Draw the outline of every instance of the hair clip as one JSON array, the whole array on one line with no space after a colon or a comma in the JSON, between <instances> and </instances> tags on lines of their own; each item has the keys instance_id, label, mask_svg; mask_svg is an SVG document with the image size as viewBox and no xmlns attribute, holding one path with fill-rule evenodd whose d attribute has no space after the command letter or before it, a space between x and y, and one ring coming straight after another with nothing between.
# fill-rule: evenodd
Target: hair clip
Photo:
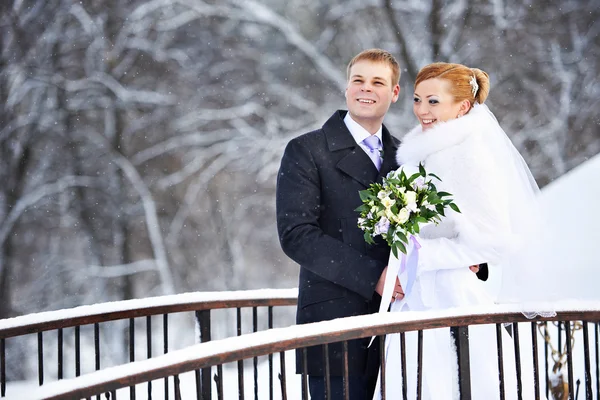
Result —
<instances>
[{"instance_id":1,"label":"hair clip","mask_svg":"<svg viewBox=\"0 0 600 400\"><path fill-rule=\"evenodd\" d=\"M475 75L473 75L470 80L469 82L472 88L472 93L474 97L475 97L479 88L479 86L476 80L476 79Z\"/></svg>"}]
</instances>

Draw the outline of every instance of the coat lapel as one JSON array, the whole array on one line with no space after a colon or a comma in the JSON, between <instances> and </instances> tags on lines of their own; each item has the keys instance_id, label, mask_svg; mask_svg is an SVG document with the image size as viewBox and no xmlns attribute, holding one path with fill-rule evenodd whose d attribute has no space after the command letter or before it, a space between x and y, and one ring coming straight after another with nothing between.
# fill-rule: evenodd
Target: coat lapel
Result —
<instances>
[{"instance_id":1,"label":"coat lapel","mask_svg":"<svg viewBox=\"0 0 600 400\"><path fill-rule=\"evenodd\" d=\"M377 179L379 173L370 158L357 144L343 121L346 111L337 111L325 124L323 127L327 141L329 151L334 152L340 152L341 156L336 165L337 168L358 182L367 187Z\"/></svg>"},{"instance_id":2,"label":"coat lapel","mask_svg":"<svg viewBox=\"0 0 600 400\"><path fill-rule=\"evenodd\" d=\"M383 157L383 161L380 169L379 176L379 181L384 177L391 171L396 169L399 167L396 158L396 154L398 147L398 140L393 137L384 125L382 129L383 147L384 152Z\"/></svg>"},{"instance_id":3,"label":"coat lapel","mask_svg":"<svg viewBox=\"0 0 600 400\"><path fill-rule=\"evenodd\" d=\"M368 187L371 183L375 182L379 174L379 173L371 160L358 145L352 151L338 162L337 167L342 171L366 187Z\"/></svg>"}]
</instances>

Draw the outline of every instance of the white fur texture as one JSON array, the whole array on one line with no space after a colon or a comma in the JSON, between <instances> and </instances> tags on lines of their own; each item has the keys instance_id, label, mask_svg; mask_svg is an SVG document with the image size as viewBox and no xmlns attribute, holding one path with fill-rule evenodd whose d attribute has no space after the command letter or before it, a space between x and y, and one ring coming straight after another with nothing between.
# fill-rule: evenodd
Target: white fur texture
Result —
<instances>
[{"instance_id":1,"label":"white fur texture","mask_svg":"<svg viewBox=\"0 0 600 400\"><path fill-rule=\"evenodd\" d=\"M440 271L463 268L482 263L499 264L507 253L511 238L506 191L502 175L497 172L501 165L497 165L491 146L486 140L486 130L491 128L495 120L490 119L486 108L476 105L467 115L438 125L424 132L419 125L407 134L397 152L397 159L400 165L417 165L422 162L427 171L440 177L442 182L434 181L437 189L451 193L461 213L448 210L440 225L424 226L419 238L422 248L419 254L419 274L421 278L423 302L426 306L435 304L436 291L440 295L441 281L436 285L436 277Z\"/></svg>"}]
</instances>

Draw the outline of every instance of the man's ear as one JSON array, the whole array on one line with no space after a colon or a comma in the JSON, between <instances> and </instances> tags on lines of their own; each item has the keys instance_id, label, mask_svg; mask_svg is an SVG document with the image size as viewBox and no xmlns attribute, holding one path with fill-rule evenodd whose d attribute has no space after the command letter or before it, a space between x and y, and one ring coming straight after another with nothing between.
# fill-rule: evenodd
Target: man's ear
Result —
<instances>
[{"instance_id":1,"label":"man's ear","mask_svg":"<svg viewBox=\"0 0 600 400\"><path fill-rule=\"evenodd\" d=\"M394 103L398 100L400 91L400 87L399 84L396 84L393 89L393 93L392 102L394 102Z\"/></svg>"}]
</instances>

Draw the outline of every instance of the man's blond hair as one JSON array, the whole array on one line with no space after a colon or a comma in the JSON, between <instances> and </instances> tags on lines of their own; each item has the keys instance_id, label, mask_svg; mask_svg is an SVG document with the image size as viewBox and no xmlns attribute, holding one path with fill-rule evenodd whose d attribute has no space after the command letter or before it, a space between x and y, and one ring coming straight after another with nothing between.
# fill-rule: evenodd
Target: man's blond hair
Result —
<instances>
[{"instance_id":1,"label":"man's blond hair","mask_svg":"<svg viewBox=\"0 0 600 400\"><path fill-rule=\"evenodd\" d=\"M356 55L349 63L347 67L347 80L351 79L350 78L350 70L353 65L360 61L369 61L374 62L383 63L387 65L391 68L392 72L392 86L399 84L400 74L400 68L399 64L393 55L389 52L385 50L375 48L365 50Z\"/></svg>"}]
</instances>

